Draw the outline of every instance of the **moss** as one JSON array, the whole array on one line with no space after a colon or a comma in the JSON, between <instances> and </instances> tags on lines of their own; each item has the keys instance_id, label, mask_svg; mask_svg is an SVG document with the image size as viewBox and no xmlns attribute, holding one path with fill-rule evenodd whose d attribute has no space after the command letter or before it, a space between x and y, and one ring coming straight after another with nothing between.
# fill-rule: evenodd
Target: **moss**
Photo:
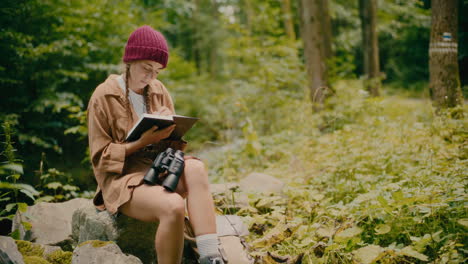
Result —
<instances>
[{"instance_id":1,"label":"moss","mask_svg":"<svg viewBox=\"0 0 468 264\"><path fill-rule=\"evenodd\" d=\"M40 257L36 256L25 256L24 259L24 263L27 264L51 264L51 263L44 259Z\"/></svg>"},{"instance_id":2,"label":"moss","mask_svg":"<svg viewBox=\"0 0 468 264\"><path fill-rule=\"evenodd\" d=\"M28 241L20 240L15 240L17 247L19 251L24 257L29 256L36 256L41 257L43 256L44 248L40 245L35 245L32 243Z\"/></svg>"},{"instance_id":3,"label":"moss","mask_svg":"<svg viewBox=\"0 0 468 264\"><path fill-rule=\"evenodd\" d=\"M52 264L71 264L72 260L72 257L73 253L60 250L57 250L48 255L46 259Z\"/></svg>"},{"instance_id":4,"label":"moss","mask_svg":"<svg viewBox=\"0 0 468 264\"><path fill-rule=\"evenodd\" d=\"M111 241L110 241L90 240L84 242L77 246L79 247L83 246L87 244L91 244L93 247L97 248L105 246L109 244L115 243Z\"/></svg>"}]
</instances>

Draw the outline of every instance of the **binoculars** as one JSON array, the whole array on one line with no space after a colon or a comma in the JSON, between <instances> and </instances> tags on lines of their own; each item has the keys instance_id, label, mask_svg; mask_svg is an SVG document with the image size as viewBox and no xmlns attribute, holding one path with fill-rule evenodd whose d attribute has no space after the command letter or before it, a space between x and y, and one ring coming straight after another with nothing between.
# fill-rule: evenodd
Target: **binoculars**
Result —
<instances>
[{"instance_id":1,"label":"binoculars","mask_svg":"<svg viewBox=\"0 0 468 264\"><path fill-rule=\"evenodd\" d=\"M176 151L169 147L166 151L159 153L149 169L145 175L143 180L146 184L153 185L158 184L162 185L165 189L171 192L174 192L177 186L179 179L183 172L184 168L184 153L179 150ZM162 174L167 174L167 175L161 184L160 176Z\"/></svg>"}]
</instances>

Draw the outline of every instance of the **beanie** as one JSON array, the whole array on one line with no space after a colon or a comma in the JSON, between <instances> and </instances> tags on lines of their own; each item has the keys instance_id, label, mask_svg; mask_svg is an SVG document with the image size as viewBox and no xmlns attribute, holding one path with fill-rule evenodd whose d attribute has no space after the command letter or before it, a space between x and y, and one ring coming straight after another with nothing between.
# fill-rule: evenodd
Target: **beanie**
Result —
<instances>
[{"instance_id":1,"label":"beanie","mask_svg":"<svg viewBox=\"0 0 468 264\"><path fill-rule=\"evenodd\" d=\"M167 65L169 55L167 42L162 34L151 27L147 25L138 28L133 32L131 34L129 38L125 47L125 51L123 59L125 63L136 60L151 60L160 63L164 69Z\"/></svg>"}]
</instances>

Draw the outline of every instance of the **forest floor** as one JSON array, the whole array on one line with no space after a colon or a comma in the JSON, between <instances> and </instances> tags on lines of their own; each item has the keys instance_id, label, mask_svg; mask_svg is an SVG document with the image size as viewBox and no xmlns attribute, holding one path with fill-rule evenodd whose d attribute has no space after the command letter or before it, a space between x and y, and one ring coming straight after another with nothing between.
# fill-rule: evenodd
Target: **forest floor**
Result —
<instances>
[{"instance_id":1,"label":"forest floor","mask_svg":"<svg viewBox=\"0 0 468 264\"><path fill-rule=\"evenodd\" d=\"M239 209L236 214L242 216L252 232L248 239L252 249L252 255L266 263L280 263L273 256L289 258L289 264L301 259L305 263L421 263L465 263L468 253L466 249L468 219L466 205L466 192L468 169L467 106L436 115L429 100L390 96L378 98L370 98L358 88L343 82L337 88L340 95L330 101L325 109L319 113L310 114L308 102L295 102L296 112L286 111L284 118L294 124L271 134L252 139L236 140L229 144L196 153L209 164L212 182L225 182L238 180L251 172L262 172L276 177L287 183L281 194L249 194L249 206ZM253 145L259 146L258 156L248 154L246 148ZM451 118L458 114L466 118Z\"/></svg>"}]
</instances>

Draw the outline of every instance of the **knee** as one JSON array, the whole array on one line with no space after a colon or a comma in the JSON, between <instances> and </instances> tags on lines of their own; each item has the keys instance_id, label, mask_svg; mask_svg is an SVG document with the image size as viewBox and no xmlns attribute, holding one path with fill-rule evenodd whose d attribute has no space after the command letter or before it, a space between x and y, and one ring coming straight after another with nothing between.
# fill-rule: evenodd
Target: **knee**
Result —
<instances>
[{"instance_id":1,"label":"knee","mask_svg":"<svg viewBox=\"0 0 468 264\"><path fill-rule=\"evenodd\" d=\"M187 160L185 166L184 171L187 190L194 186L199 186L208 188L209 184L208 179L208 174L204 164L202 161L193 159L189 159L191 160Z\"/></svg>"},{"instance_id":2,"label":"knee","mask_svg":"<svg viewBox=\"0 0 468 264\"><path fill-rule=\"evenodd\" d=\"M165 218L171 221L179 221L184 218L185 214L185 202L184 200L179 194L175 193L170 193L164 202L163 211L161 217L161 219Z\"/></svg>"},{"instance_id":3,"label":"knee","mask_svg":"<svg viewBox=\"0 0 468 264\"><path fill-rule=\"evenodd\" d=\"M203 162L199 160L195 159L190 159L185 161L185 165L184 170L185 173L195 174L199 175L200 174L207 174L205 166Z\"/></svg>"}]
</instances>

